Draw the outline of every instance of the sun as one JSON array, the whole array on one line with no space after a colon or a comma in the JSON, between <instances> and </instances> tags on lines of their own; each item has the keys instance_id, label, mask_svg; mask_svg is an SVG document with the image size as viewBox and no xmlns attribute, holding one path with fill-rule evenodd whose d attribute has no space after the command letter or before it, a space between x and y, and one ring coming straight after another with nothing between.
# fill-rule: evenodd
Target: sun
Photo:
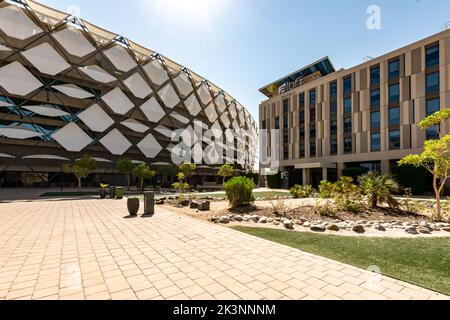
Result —
<instances>
[{"instance_id":1,"label":"sun","mask_svg":"<svg viewBox=\"0 0 450 320\"><path fill-rule=\"evenodd\" d=\"M215 19L221 14L226 6L231 0L150 0L141 0L141 3L152 13L153 19L168 26L173 29L180 29L180 31L203 31L206 29L213 27Z\"/></svg>"}]
</instances>

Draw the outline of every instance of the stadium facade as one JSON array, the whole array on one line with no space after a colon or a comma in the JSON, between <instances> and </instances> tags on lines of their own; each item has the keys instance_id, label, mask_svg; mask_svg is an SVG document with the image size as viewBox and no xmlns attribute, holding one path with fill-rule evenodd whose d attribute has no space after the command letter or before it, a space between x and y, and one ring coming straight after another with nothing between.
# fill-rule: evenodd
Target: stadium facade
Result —
<instances>
[{"instance_id":1,"label":"stadium facade","mask_svg":"<svg viewBox=\"0 0 450 320\"><path fill-rule=\"evenodd\" d=\"M93 156L99 164L95 180L114 178L114 163L122 157L160 167L175 167L180 159L196 162L199 168L199 184L205 181L204 177L214 177L223 162L234 163L239 170L251 170L255 163L257 124L246 109L227 93L196 73L162 55L141 46L130 40L80 19L32 1L0 1L0 183L6 186L59 185L64 178L61 172L63 164L72 162L85 154Z\"/></svg>"}]
</instances>

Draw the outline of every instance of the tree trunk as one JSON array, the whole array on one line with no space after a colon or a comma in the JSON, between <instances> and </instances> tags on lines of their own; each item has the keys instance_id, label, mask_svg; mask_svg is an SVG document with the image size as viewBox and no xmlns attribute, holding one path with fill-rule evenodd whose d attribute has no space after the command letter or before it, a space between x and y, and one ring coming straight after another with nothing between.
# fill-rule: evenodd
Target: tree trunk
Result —
<instances>
[{"instance_id":1,"label":"tree trunk","mask_svg":"<svg viewBox=\"0 0 450 320\"><path fill-rule=\"evenodd\" d=\"M226 177L223 177L223 186L225 183Z\"/></svg>"},{"instance_id":2,"label":"tree trunk","mask_svg":"<svg viewBox=\"0 0 450 320\"><path fill-rule=\"evenodd\" d=\"M437 185L437 178L438 177L434 176L433 183L434 190L436 195L436 211L435 220L439 221L442 219L441 204L441 199L440 190Z\"/></svg>"},{"instance_id":3,"label":"tree trunk","mask_svg":"<svg viewBox=\"0 0 450 320\"><path fill-rule=\"evenodd\" d=\"M78 191L80 194L82 187L82 179L81 177L77 177L78 181Z\"/></svg>"},{"instance_id":4,"label":"tree trunk","mask_svg":"<svg viewBox=\"0 0 450 320\"><path fill-rule=\"evenodd\" d=\"M142 193L144 190L143 186L144 182L144 180L142 177L140 181L140 188Z\"/></svg>"}]
</instances>

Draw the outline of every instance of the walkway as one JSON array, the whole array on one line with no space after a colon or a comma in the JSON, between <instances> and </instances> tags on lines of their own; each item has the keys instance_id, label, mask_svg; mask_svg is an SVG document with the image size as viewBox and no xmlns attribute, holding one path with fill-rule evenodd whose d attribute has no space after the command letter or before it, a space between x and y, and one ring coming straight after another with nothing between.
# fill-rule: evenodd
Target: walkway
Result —
<instances>
[{"instance_id":1,"label":"walkway","mask_svg":"<svg viewBox=\"0 0 450 320\"><path fill-rule=\"evenodd\" d=\"M36 200L32 202L0 203L0 299L416 299L449 298L418 287L385 277L378 279L373 273L240 233L227 228L188 218L159 208L155 217L130 219L123 217L127 214L126 201L102 200L54 201Z\"/></svg>"}]
</instances>

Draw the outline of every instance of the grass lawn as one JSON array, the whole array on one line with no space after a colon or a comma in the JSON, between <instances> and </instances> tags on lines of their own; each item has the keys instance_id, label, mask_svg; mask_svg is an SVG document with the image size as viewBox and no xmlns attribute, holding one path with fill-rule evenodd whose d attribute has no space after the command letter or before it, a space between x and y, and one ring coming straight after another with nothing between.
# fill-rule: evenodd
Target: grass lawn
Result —
<instances>
[{"instance_id":1,"label":"grass lawn","mask_svg":"<svg viewBox=\"0 0 450 320\"><path fill-rule=\"evenodd\" d=\"M403 238L399 239L391 238L361 238L294 232L280 230L245 227L237 227L233 229L249 234L331 259L365 269L373 265L380 267L383 275L391 277L445 294L450 296L450 238Z\"/></svg>"},{"instance_id":2,"label":"grass lawn","mask_svg":"<svg viewBox=\"0 0 450 320\"><path fill-rule=\"evenodd\" d=\"M99 194L98 192L48 192L43 194L39 197L74 197L91 196L95 196Z\"/></svg>"},{"instance_id":3,"label":"grass lawn","mask_svg":"<svg viewBox=\"0 0 450 320\"><path fill-rule=\"evenodd\" d=\"M290 196L290 193L288 192L254 192L254 195L256 199L261 198L265 198L275 196ZM221 198L226 197L225 191L221 193L214 194L210 194L204 193L206 194L200 194L199 196L203 197L204 196L209 196L213 198Z\"/></svg>"}]
</instances>

